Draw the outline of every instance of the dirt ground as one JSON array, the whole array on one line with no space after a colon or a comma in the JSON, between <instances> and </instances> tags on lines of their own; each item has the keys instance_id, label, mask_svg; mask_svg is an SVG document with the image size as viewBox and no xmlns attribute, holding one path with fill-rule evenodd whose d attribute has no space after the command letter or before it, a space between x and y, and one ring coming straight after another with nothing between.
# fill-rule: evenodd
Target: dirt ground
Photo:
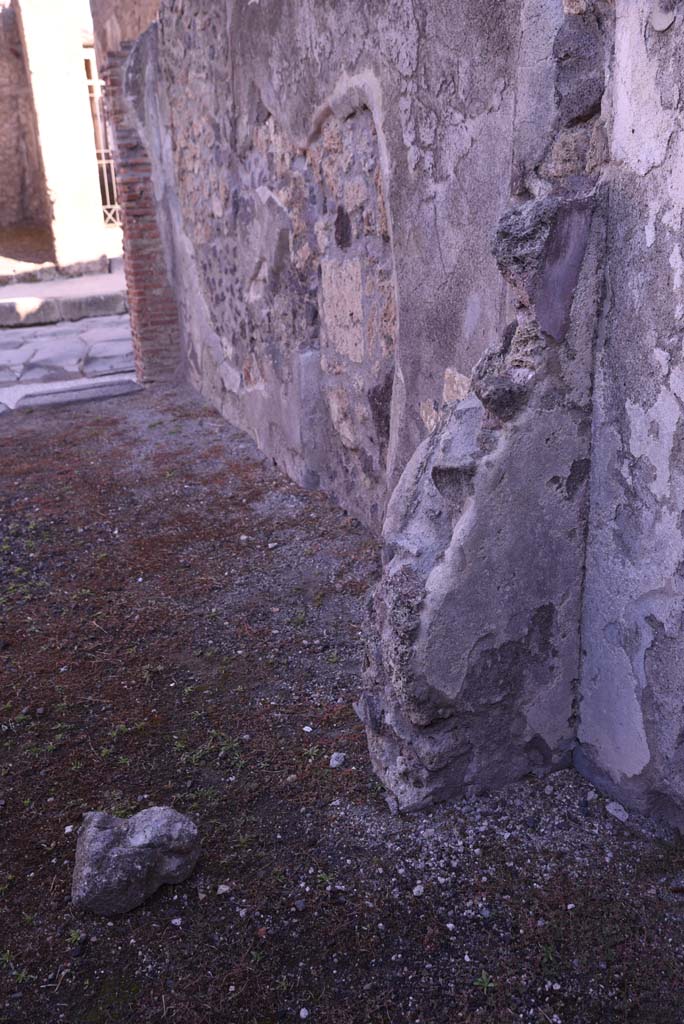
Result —
<instances>
[{"instance_id":1,"label":"dirt ground","mask_svg":"<svg viewBox=\"0 0 684 1024\"><path fill-rule=\"evenodd\" d=\"M363 528L319 494L303 491L276 472L245 439L189 393L157 388L124 399L0 416L0 1020L5 1024L165 1022L180 1024L269 1024L307 1020L315 1024L445 1024L457 1021L550 1024L672 1024L684 1021L684 907L675 881L684 870L680 841L633 818L620 823L588 784L569 771L408 817L392 817L370 770L362 732L351 706L359 687L365 593L378 572L378 546ZM81 813L95 808L126 815L153 804L168 804L190 815L200 827L204 855L187 883L162 890L142 908L112 921L73 912L68 894ZM347 754L343 768L328 767L333 751Z\"/></svg>"}]
</instances>

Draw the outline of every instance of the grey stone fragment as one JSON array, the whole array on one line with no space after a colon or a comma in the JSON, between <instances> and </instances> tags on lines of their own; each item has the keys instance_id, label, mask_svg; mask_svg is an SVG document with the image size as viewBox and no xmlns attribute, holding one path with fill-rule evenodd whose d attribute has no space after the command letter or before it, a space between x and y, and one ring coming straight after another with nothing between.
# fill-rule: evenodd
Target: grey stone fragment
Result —
<instances>
[{"instance_id":1,"label":"grey stone fragment","mask_svg":"<svg viewBox=\"0 0 684 1024\"><path fill-rule=\"evenodd\" d=\"M629 819L629 814L626 810L623 805L616 801L609 801L606 805L606 809L607 813L624 823Z\"/></svg>"},{"instance_id":2,"label":"grey stone fragment","mask_svg":"<svg viewBox=\"0 0 684 1024\"><path fill-rule=\"evenodd\" d=\"M346 760L346 754L342 752L336 752L331 755L329 763L330 768L334 769L339 768L343 766Z\"/></svg>"},{"instance_id":3,"label":"grey stone fragment","mask_svg":"<svg viewBox=\"0 0 684 1024\"><path fill-rule=\"evenodd\" d=\"M109 916L127 912L140 905L163 885L181 883L192 873L201 852L197 828L190 819L168 807L150 807L127 819L123 819L101 812L91 812L85 815L79 832L72 886L72 901L75 908Z\"/></svg>"},{"instance_id":4,"label":"grey stone fragment","mask_svg":"<svg viewBox=\"0 0 684 1024\"><path fill-rule=\"evenodd\" d=\"M556 93L560 122L565 125L588 119L599 111L605 86L604 55L604 41L603 36L593 15L588 14L581 16L568 16L556 37L553 48L553 55L556 61Z\"/></svg>"}]
</instances>

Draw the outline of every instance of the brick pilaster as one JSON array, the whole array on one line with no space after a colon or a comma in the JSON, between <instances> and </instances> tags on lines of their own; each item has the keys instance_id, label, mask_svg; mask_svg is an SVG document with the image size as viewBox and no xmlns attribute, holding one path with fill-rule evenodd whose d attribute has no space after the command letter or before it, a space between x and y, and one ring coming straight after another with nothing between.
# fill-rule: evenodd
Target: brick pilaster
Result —
<instances>
[{"instance_id":1,"label":"brick pilaster","mask_svg":"<svg viewBox=\"0 0 684 1024\"><path fill-rule=\"evenodd\" d=\"M180 361L180 336L178 306L168 278L156 212L149 155L129 115L123 93L123 69L133 44L124 44L119 52L110 55L100 72L105 84L105 97L112 136L118 196L121 212L124 241L124 263L137 375L142 382L171 379L176 375Z\"/></svg>"}]
</instances>

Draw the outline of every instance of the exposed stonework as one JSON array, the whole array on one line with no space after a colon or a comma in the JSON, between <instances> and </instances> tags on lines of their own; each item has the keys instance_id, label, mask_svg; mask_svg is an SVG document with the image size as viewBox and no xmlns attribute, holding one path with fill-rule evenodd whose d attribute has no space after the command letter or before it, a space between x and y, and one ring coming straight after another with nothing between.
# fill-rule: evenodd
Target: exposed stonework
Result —
<instances>
[{"instance_id":1,"label":"exposed stonework","mask_svg":"<svg viewBox=\"0 0 684 1024\"><path fill-rule=\"evenodd\" d=\"M124 67L135 39L152 24L158 12L159 0L91 0L95 42L100 72L105 84L104 94L108 113L115 157L118 196L124 233L124 266L128 291L137 375L139 380L148 382L172 379L177 376L181 360L178 304L172 277L166 264L162 238L165 230L164 217L152 179L152 167L148 147L137 128L135 117L124 97Z\"/></svg>"},{"instance_id":2,"label":"exposed stonework","mask_svg":"<svg viewBox=\"0 0 684 1024\"><path fill-rule=\"evenodd\" d=\"M550 53L545 73L554 83L554 103L539 139L521 138L512 185L515 193L540 196L512 208L499 222L494 249L500 271L512 287L517 313L498 346L485 354L473 371L471 396L446 410L431 437L417 450L391 500L383 531L387 558L384 575L373 599L365 693L357 708L366 725L374 766L401 808L414 808L458 792L478 792L532 772L540 773L571 763L580 709L581 615L584 585L591 436L594 341L603 287L605 199L597 184L601 158L589 155L593 139L603 132L600 110L605 80L605 39L594 10L562 20L544 37Z\"/></svg>"},{"instance_id":3,"label":"exposed stonework","mask_svg":"<svg viewBox=\"0 0 684 1024\"><path fill-rule=\"evenodd\" d=\"M158 199L163 207L167 260L182 307L181 319L188 371L205 394L298 480L325 488L361 517L379 527L389 491L418 443L432 425L449 380L464 380L487 343L505 324L505 288L489 252L488 238L507 201L517 61L519 3L508 4L503 16L473 4L454 6L387 0L367 11L351 0L328 8L313 2L212 3L163 1L157 43L144 37L131 61L130 95L152 163ZM460 48L470 56L455 69L452 54Z\"/></svg>"},{"instance_id":4,"label":"exposed stonework","mask_svg":"<svg viewBox=\"0 0 684 1024\"><path fill-rule=\"evenodd\" d=\"M124 263L137 375L141 382L173 379L177 373L180 359L178 307L164 259L149 155L137 132L130 110L124 100L122 80L125 61L131 45L126 43L119 53L110 54L102 69L114 147L117 158L117 185L124 235Z\"/></svg>"}]
</instances>

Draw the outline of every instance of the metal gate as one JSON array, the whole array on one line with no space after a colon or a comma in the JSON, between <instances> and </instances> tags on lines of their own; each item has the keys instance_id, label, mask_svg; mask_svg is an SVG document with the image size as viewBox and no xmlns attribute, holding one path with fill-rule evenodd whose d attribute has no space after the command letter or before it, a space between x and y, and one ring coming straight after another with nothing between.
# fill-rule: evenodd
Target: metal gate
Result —
<instances>
[{"instance_id":1,"label":"metal gate","mask_svg":"<svg viewBox=\"0 0 684 1024\"><path fill-rule=\"evenodd\" d=\"M101 195L104 220L106 225L121 226L120 208L118 203L113 155L110 143L107 123L104 108L103 85L97 73L94 50L89 47L84 47L84 59L95 138L95 143Z\"/></svg>"}]
</instances>

